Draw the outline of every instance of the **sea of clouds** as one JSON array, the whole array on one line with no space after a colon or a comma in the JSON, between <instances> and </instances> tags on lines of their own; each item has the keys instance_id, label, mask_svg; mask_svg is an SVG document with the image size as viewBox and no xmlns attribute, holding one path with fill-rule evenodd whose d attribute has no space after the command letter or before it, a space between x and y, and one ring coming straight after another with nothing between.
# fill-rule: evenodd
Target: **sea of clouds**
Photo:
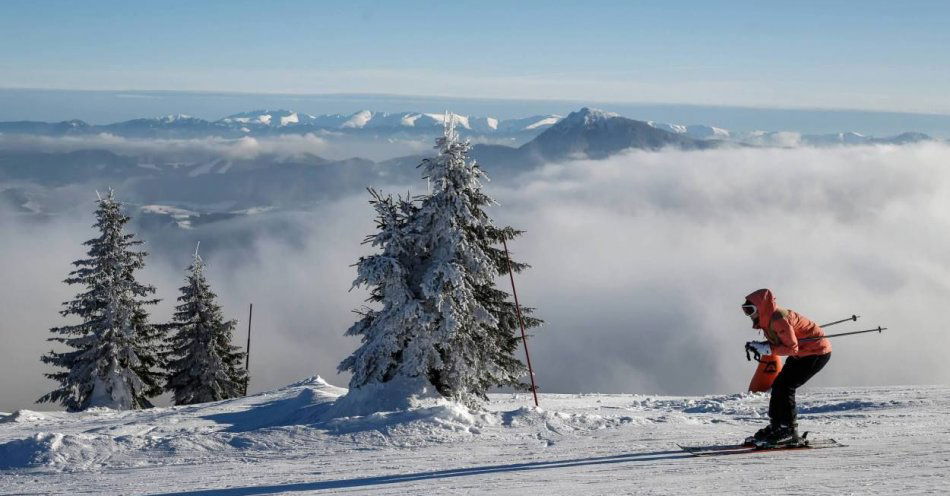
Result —
<instances>
[{"instance_id":1,"label":"sea of clouds","mask_svg":"<svg viewBox=\"0 0 950 496\"><path fill-rule=\"evenodd\" d=\"M888 332L836 339L831 363L811 384L829 386L944 383L950 380L950 363L943 357L950 335L942 326L941 308L950 298L950 146L931 144L826 148L751 148L698 151L631 152L605 160L552 164L503 183L487 182L486 189L501 203L490 211L496 221L527 230L511 247L515 256L534 267L516 278L523 303L534 307L546 323L529 341L542 392L620 392L698 394L744 391L754 368L745 359L743 343L759 336L738 308L747 293L762 287L772 287L780 303L823 323L858 313L862 320L830 329L841 331L887 326ZM243 343L248 302L255 302L251 391L261 391L316 373L341 386L347 378L336 374L336 364L357 346L357 339L343 336L367 292L349 289L355 274L352 264L370 249L360 242L374 228L366 195L356 195L305 212L264 214L177 234L142 232L153 252L142 280L156 285L164 301L152 313L158 321L169 317L196 241L214 239L204 253L210 278L228 315L242 320L236 339ZM77 206L77 213L37 223L0 215L0 315L0 410L23 408L51 388L38 357L49 348L47 328L61 324L60 303L78 292L60 282L84 251L80 243L92 236L91 203ZM376 185L402 194L407 185Z\"/></svg>"},{"instance_id":2,"label":"sea of clouds","mask_svg":"<svg viewBox=\"0 0 950 496\"><path fill-rule=\"evenodd\" d=\"M192 138L139 138L119 136L107 133L70 136L0 135L0 149L9 150L56 152L63 153L80 150L97 149L107 150L120 155L176 157L183 161L211 157L229 159L253 159L263 156L277 156L283 158L293 158L308 155L314 155L333 160L339 160L355 157L378 160L427 152L432 149L432 140L424 137L404 137L382 138L372 136L352 135L331 131L322 130L312 133L254 137L246 136L239 138L208 137Z\"/></svg>"}]
</instances>

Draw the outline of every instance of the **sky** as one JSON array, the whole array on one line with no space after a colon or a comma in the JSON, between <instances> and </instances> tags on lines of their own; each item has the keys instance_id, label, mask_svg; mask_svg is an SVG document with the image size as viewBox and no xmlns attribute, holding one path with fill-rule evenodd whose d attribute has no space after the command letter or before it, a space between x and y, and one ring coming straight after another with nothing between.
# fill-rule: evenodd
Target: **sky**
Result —
<instances>
[{"instance_id":1,"label":"sky","mask_svg":"<svg viewBox=\"0 0 950 496\"><path fill-rule=\"evenodd\" d=\"M90 2L8 0L0 3L0 88L42 88L96 90L158 90L320 94L325 93L376 93L477 98L536 99L809 108L838 108L950 114L950 52L944 49L950 41L950 3L935 1L881 2L697 2L510 2L236 1Z\"/></svg>"}]
</instances>

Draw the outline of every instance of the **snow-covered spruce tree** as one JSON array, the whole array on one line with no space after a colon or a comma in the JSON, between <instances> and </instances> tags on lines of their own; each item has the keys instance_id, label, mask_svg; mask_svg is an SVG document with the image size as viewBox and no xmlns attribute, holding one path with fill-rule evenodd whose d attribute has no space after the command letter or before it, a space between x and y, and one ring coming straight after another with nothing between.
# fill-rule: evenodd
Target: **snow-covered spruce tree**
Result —
<instances>
[{"instance_id":1,"label":"snow-covered spruce tree","mask_svg":"<svg viewBox=\"0 0 950 496\"><path fill-rule=\"evenodd\" d=\"M443 137L437 139L438 156L421 163L433 189L415 205L401 206L376 200L380 232L369 240L383 249L381 254L360 259L358 284L374 286L372 299L383 304L383 311L369 311L348 333L363 335L363 345L340 366L355 373L350 387L361 387L373 382L384 382L397 375L426 378L443 396L475 406L485 399L488 389L497 386L527 387L520 379L526 370L514 355L520 345L516 310L507 293L495 287L496 278L507 271L507 259L497 244L521 233L509 227L496 228L483 209L494 202L481 191L482 170L468 156L470 144L460 141L450 122ZM531 309L526 309L526 326L536 327L541 322L530 316ZM512 263L512 270L521 271L526 265Z\"/></svg>"},{"instance_id":2,"label":"snow-covered spruce tree","mask_svg":"<svg viewBox=\"0 0 950 496\"><path fill-rule=\"evenodd\" d=\"M203 272L205 266L196 249L193 262L189 268L186 285L180 288L181 293L173 322L166 326L175 333L169 338L165 359L167 369L166 390L173 393L175 405L183 405L215 401L242 396L244 392L245 374L240 362L246 355L230 343L236 324L236 320L224 321L220 307L215 301L216 295L212 292Z\"/></svg>"},{"instance_id":3,"label":"snow-covered spruce tree","mask_svg":"<svg viewBox=\"0 0 950 496\"><path fill-rule=\"evenodd\" d=\"M422 163L432 189L406 227L416 238L418 249L426 255L419 269L419 292L430 329L419 344L410 348L406 361L419 367L424 364L430 381L441 394L473 406L485 400L487 391L495 386L527 387L520 379L525 375L525 366L514 355L520 343L516 310L507 293L495 287L496 279L507 271L506 254L496 246L504 239L509 239L521 233L509 227L496 228L484 209L495 202L482 191L482 181L486 176L477 163L469 157L471 146L469 142L459 140L453 124L449 122L442 137L437 140L438 156ZM542 322L530 316L532 309L526 309L525 327L535 327ZM512 270L520 271L528 266L512 263Z\"/></svg>"},{"instance_id":4,"label":"snow-covered spruce tree","mask_svg":"<svg viewBox=\"0 0 950 496\"><path fill-rule=\"evenodd\" d=\"M371 287L370 301L382 306L380 310L367 309L361 312L362 318L352 325L345 334L363 337L361 346L340 364L339 370L351 372L350 388L359 388L368 384L388 382L401 372L402 352L419 333L424 332L427 326L421 319L424 315L413 287L412 276L418 264L418 254L411 238L406 231L406 223L416 210L416 206L408 199L385 197L370 188L371 199L370 203L375 209L378 232L367 237L365 243L378 248L380 253L360 258L357 264L357 278L352 285Z\"/></svg>"},{"instance_id":5,"label":"snow-covered spruce tree","mask_svg":"<svg viewBox=\"0 0 950 496\"><path fill-rule=\"evenodd\" d=\"M107 407L115 409L135 409L152 407L149 399L161 393L161 372L156 369L160 360L160 327L149 324L145 307L160 301L149 297L155 292L154 287L137 283L134 272L143 268L146 253L135 249L141 242L123 230L129 218L121 213L121 206L110 189L108 196L98 200L96 227L101 235L84 243L89 249L87 258L72 262L77 268L69 274L66 284L81 284L86 288L74 299L64 303L63 316L76 316L82 321L78 324L50 329L57 336L49 339L64 344L73 350L60 353L52 351L42 357L42 361L66 370L45 375L61 383L60 387L40 398L39 402L58 402L70 411L78 411L93 407Z\"/></svg>"}]
</instances>

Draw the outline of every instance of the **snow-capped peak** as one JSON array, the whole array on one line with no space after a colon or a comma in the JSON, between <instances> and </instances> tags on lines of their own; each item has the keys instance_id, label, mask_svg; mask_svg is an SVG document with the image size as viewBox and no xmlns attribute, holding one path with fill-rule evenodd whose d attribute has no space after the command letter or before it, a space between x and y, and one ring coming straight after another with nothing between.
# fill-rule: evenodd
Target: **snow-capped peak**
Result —
<instances>
[{"instance_id":1,"label":"snow-capped peak","mask_svg":"<svg viewBox=\"0 0 950 496\"><path fill-rule=\"evenodd\" d=\"M587 107L585 107L577 111L571 113L561 122L567 125L579 125L588 126L596 122L602 121L614 118L620 117L619 114L598 109L594 109Z\"/></svg>"},{"instance_id":2,"label":"snow-capped peak","mask_svg":"<svg viewBox=\"0 0 950 496\"><path fill-rule=\"evenodd\" d=\"M314 117L309 115L287 110L259 110L235 114L224 118L219 122L230 124L251 125L281 127L308 121L312 121Z\"/></svg>"},{"instance_id":3,"label":"snow-capped peak","mask_svg":"<svg viewBox=\"0 0 950 496\"><path fill-rule=\"evenodd\" d=\"M452 120L457 128L472 129L469 121L469 117L458 114L450 113L428 113L430 114L423 114L441 124L444 125L447 119L452 119Z\"/></svg>"},{"instance_id":4,"label":"snow-capped peak","mask_svg":"<svg viewBox=\"0 0 950 496\"><path fill-rule=\"evenodd\" d=\"M687 131L687 126L678 124L674 124L664 123L653 121L647 121L647 124L655 128L674 133L679 134L685 134Z\"/></svg>"},{"instance_id":5,"label":"snow-capped peak","mask_svg":"<svg viewBox=\"0 0 950 496\"><path fill-rule=\"evenodd\" d=\"M181 120L189 120L194 118L190 115L180 114L170 114L159 118L158 121L165 123L172 123Z\"/></svg>"},{"instance_id":6,"label":"snow-capped peak","mask_svg":"<svg viewBox=\"0 0 950 496\"><path fill-rule=\"evenodd\" d=\"M697 139L727 139L731 137L731 133L729 130L713 126L696 124L692 125L687 125L657 122L655 121L647 121L648 124L654 128L678 134L682 134Z\"/></svg>"},{"instance_id":7,"label":"snow-capped peak","mask_svg":"<svg viewBox=\"0 0 950 496\"><path fill-rule=\"evenodd\" d=\"M530 124L524 127L525 130L531 130L542 127L550 126L555 124L563 118L559 116L549 116L551 117L546 117Z\"/></svg>"},{"instance_id":8,"label":"snow-capped peak","mask_svg":"<svg viewBox=\"0 0 950 496\"><path fill-rule=\"evenodd\" d=\"M324 114L315 116L300 112L287 110L258 110L230 115L219 120L218 122L247 132L256 127L265 127L269 128L296 125L306 125L320 128L353 130L414 128L418 129L441 128L444 124L446 117L453 119L458 128L477 133L511 133L539 131L555 124L563 118L557 115L542 115L504 120L489 116L478 117L453 113L437 112L402 112L392 113L361 110L351 114Z\"/></svg>"},{"instance_id":9,"label":"snow-capped peak","mask_svg":"<svg viewBox=\"0 0 950 496\"><path fill-rule=\"evenodd\" d=\"M372 120L374 116L373 112L365 109L354 114L339 127L346 128L363 128Z\"/></svg>"},{"instance_id":10,"label":"snow-capped peak","mask_svg":"<svg viewBox=\"0 0 950 496\"><path fill-rule=\"evenodd\" d=\"M286 126L286 125L299 123L299 118L298 113L294 112L289 115L280 117L280 126Z\"/></svg>"}]
</instances>

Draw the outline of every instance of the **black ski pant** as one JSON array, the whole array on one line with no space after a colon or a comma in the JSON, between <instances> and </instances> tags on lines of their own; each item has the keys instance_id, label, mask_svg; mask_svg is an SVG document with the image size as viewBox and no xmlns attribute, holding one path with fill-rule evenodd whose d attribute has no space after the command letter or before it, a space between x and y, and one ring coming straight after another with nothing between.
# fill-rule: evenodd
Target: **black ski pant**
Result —
<instances>
[{"instance_id":1,"label":"black ski pant","mask_svg":"<svg viewBox=\"0 0 950 496\"><path fill-rule=\"evenodd\" d=\"M801 357L788 357L781 371L774 381L772 387L769 408L769 415L772 425L780 425L797 426L796 399L796 389L802 386L822 369L830 359L831 353L816 355Z\"/></svg>"}]
</instances>

